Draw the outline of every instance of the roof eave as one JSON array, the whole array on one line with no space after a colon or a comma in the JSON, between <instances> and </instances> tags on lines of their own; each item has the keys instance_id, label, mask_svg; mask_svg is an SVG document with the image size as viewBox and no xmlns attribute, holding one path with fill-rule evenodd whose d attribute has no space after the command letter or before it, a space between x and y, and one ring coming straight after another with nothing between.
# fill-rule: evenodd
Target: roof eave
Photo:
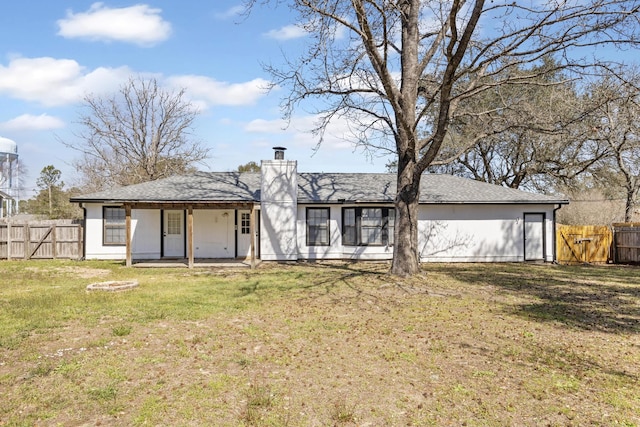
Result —
<instances>
[{"instance_id":1,"label":"roof eave","mask_svg":"<svg viewBox=\"0 0 640 427\"><path fill-rule=\"evenodd\" d=\"M165 200L125 199L86 199L70 198L70 203L92 203L113 204L117 203L128 204L159 204L157 205L166 204L231 204L236 203L240 204L251 203L258 203L260 202L252 199L240 200L209 200L201 199L191 200L187 199L177 200Z\"/></svg>"},{"instance_id":2,"label":"roof eave","mask_svg":"<svg viewBox=\"0 0 640 427\"><path fill-rule=\"evenodd\" d=\"M569 204L569 200L490 200L486 201L431 201L419 202L419 204L438 204L481 205L504 205L527 204Z\"/></svg>"}]
</instances>

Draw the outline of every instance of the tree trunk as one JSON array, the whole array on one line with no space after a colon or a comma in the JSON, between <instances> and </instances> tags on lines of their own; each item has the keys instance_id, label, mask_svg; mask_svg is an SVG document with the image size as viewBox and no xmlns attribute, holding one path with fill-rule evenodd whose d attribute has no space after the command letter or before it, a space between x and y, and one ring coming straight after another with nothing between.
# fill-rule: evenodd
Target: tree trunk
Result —
<instances>
[{"instance_id":1,"label":"tree trunk","mask_svg":"<svg viewBox=\"0 0 640 427\"><path fill-rule=\"evenodd\" d=\"M49 219L53 218L52 217L52 185L49 185L48 188L48 203L49 207L48 211L49 215Z\"/></svg>"},{"instance_id":2,"label":"tree trunk","mask_svg":"<svg viewBox=\"0 0 640 427\"><path fill-rule=\"evenodd\" d=\"M634 196L635 192L631 190L627 189L626 199L625 210L625 218L624 222L628 222L627 223L632 221L634 206Z\"/></svg>"},{"instance_id":3,"label":"tree trunk","mask_svg":"<svg viewBox=\"0 0 640 427\"><path fill-rule=\"evenodd\" d=\"M394 253L391 272L399 276L409 276L420 272L419 261L418 236L418 217L420 173L416 177L416 162L399 160L398 173L398 185L395 203L396 212L394 236Z\"/></svg>"}]
</instances>

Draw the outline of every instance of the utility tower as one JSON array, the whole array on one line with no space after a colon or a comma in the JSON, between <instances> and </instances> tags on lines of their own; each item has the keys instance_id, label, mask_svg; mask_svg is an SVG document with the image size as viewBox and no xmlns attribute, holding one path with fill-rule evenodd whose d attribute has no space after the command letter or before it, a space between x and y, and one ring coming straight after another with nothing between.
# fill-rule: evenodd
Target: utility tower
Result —
<instances>
[{"instance_id":1,"label":"utility tower","mask_svg":"<svg viewBox=\"0 0 640 427\"><path fill-rule=\"evenodd\" d=\"M0 137L0 218L9 217L18 213L19 191L19 185L18 148L15 142L6 138Z\"/></svg>"}]
</instances>

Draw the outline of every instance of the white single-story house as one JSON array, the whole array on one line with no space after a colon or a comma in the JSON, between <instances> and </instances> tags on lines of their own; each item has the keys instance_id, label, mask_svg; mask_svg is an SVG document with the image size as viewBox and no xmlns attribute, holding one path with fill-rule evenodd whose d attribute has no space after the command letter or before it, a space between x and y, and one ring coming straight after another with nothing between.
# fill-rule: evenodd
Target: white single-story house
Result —
<instances>
[{"instance_id":1,"label":"white single-story house","mask_svg":"<svg viewBox=\"0 0 640 427\"><path fill-rule=\"evenodd\" d=\"M262 161L260 172L241 173L235 172L209 173L201 172L118 188L71 198L84 209L85 223L84 255L86 259L124 259L128 265L147 260L186 259L191 267L199 259L238 259L252 261L331 260L387 260L393 257L396 175L384 173L298 173L296 161L284 159L284 149L277 147L275 159ZM418 221L420 261L425 262L508 262L538 261L551 262L555 260L555 213L567 200L498 186L449 175L425 174L422 178Z\"/></svg>"}]
</instances>

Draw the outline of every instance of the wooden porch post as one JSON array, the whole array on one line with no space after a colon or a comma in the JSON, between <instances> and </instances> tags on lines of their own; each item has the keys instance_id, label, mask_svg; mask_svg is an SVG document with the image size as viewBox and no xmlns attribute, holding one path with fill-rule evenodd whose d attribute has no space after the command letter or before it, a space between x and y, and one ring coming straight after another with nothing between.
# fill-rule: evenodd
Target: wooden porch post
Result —
<instances>
[{"instance_id":1,"label":"wooden porch post","mask_svg":"<svg viewBox=\"0 0 640 427\"><path fill-rule=\"evenodd\" d=\"M189 204L187 211L187 242L188 264L188 268L194 268L194 261L193 228L193 206Z\"/></svg>"},{"instance_id":2,"label":"wooden porch post","mask_svg":"<svg viewBox=\"0 0 640 427\"><path fill-rule=\"evenodd\" d=\"M131 227L131 205L125 203L125 214L126 244L126 259L125 263L126 267L132 267L132 259L131 240L132 236Z\"/></svg>"},{"instance_id":3,"label":"wooden porch post","mask_svg":"<svg viewBox=\"0 0 640 427\"><path fill-rule=\"evenodd\" d=\"M255 213L254 204L252 204L250 210L250 227L249 231L250 237L250 259L251 259L250 263L251 269L254 269L256 264L255 238Z\"/></svg>"}]
</instances>

